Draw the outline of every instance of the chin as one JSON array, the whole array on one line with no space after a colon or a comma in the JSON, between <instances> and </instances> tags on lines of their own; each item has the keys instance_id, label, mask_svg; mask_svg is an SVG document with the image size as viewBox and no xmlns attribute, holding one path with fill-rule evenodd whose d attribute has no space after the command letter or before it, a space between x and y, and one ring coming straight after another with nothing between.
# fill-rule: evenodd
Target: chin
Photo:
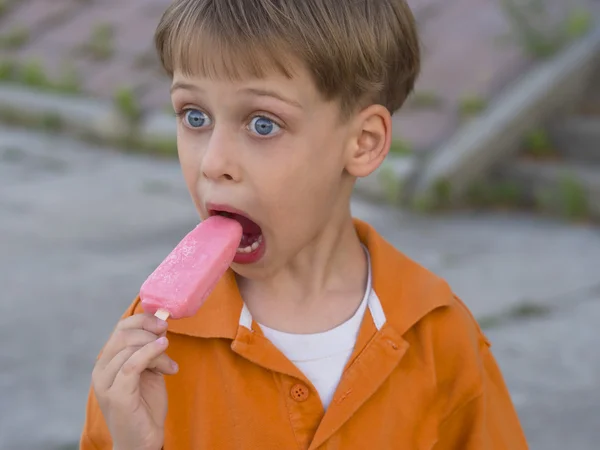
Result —
<instances>
[{"instance_id":1,"label":"chin","mask_svg":"<svg viewBox=\"0 0 600 450\"><path fill-rule=\"evenodd\" d=\"M250 263L238 263L234 261L231 265L231 269L240 277L250 280L264 280L270 278L273 274L277 272L278 268L277 262L271 258L272 254L265 249L264 254L254 262Z\"/></svg>"}]
</instances>

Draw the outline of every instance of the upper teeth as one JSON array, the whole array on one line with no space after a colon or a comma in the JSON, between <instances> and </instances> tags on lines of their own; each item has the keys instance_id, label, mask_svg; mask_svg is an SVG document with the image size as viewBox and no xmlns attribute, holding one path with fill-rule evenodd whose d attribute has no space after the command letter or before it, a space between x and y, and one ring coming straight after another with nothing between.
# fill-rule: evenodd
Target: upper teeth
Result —
<instances>
[{"instance_id":1,"label":"upper teeth","mask_svg":"<svg viewBox=\"0 0 600 450\"><path fill-rule=\"evenodd\" d=\"M262 242L263 238L261 234L258 239L251 245L246 247L239 247L237 250L238 253L250 253L254 251L259 247Z\"/></svg>"}]
</instances>

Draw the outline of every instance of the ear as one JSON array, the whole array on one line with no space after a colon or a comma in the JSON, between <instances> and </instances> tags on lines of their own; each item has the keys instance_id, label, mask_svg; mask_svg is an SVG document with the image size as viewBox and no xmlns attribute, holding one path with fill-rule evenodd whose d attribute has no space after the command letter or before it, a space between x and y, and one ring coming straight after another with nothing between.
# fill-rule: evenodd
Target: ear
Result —
<instances>
[{"instance_id":1,"label":"ear","mask_svg":"<svg viewBox=\"0 0 600 450\"><path fill-rule=\"evenodd\" d=\"M355 119L355 124L353 136L349 146L345 168L348 173L355 177L366 177L377 169L382 163L388 154L391 143L391 116L387 108L381 105L372 105L360 111Z\"/></svg>"}]
</instances>

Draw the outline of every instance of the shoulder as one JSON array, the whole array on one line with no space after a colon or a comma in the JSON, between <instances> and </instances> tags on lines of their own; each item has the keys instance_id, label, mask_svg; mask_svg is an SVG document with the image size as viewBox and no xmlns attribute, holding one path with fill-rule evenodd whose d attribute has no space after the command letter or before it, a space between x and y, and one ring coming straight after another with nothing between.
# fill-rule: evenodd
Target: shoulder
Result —
<instances>
[{"instance_id":1,"label":"shoulder","mask_svg":"<svg viewBox=\"0 0 600 450\"><path fill-rule=\"evenodd\" d=\"M490 343L471 312L459 297L452 293L447 305L437 308L424 317L407 335L407 339L413 342L419 350L428 357L436 384L437 400L441 417L447 416L457 409L482 395L485 389L486 367L486 362L490 355L489 351Z\"/></svg>"},{"instance_id":2,"label":"shoulder","mask_svg":"<svg viewBox=\"0 0 600 450\"><path fill-rule=\"evenodd\" d=\"M468 370L475 375L478 371L478 361L481 355L485 353L490 343L470 310L460 298L452 292L447 284L443 283L448 289L447 297L441 301L437 307L433 308L418 321L406 334L407 340L412 341L418 347L434 352L437 365L440 375L445 375L446 371L451 376L456 372L464 373Z\"/></svg>"},{"instance_id":3,"label":"shoulder","mask_svg":"<svg viewBox=\"0 0 600 450\"><path fill-rule=\"evenodd\" d=\"M481 395L484 389L485 373L484 363L487 358L489 343L471 312L445 280L383 241L372 238L373 258L373 286L389 325L406 340L411 357L408 361L434 385L442 416L460 405Z\"/></svg>"},{"instance_id":4,"label":"shoulder","mask_svg":"<svg viewBox=\"0 0 600 450\"><path fill-rule=\"evenodd\" d=\"M462 350L470 350L476 353L488 346L489 342L477 321L470 310L465 304L455 293L451 292L448 303L442 307L435 309L428 315L423 318L423 326L430 328L437 338L446 342L453 348L459 348Z\"/></svg>"},{"instance_id":5,"label":"shoulder","mask_svg":"<svg viewBox=\"0 0 600 450\"><path fill-rule=\"evenodd\" d=\"M443 438L444 442L457 442L468 436L469 444L462 441L465 448L527 448L525 440L510 394L499 367L491 351L491 344L470 311L460 298L453 294L451 303L434 311L424 319L416 331L429 338L425 351L429 351L432 371L435 382L435 395L433 405L445 434Z\"/></svg>"}]
</instances>

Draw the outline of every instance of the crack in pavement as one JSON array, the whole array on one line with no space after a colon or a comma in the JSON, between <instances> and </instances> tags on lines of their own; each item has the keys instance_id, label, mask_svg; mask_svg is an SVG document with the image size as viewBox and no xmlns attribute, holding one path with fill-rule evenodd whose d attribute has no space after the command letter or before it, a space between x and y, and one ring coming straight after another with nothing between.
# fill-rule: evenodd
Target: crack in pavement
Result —
<instances>
[{"instance_id":1,"label":"crack in pavement","mask_svg":"<svg viewBox=\"0 0 600 450\"><path fill-rule=\"evenodd\" d=\"M582 304L590 302L600 301L600 283L596 283L569 291L561 294L535 299L523 299L518 302L507 309L496 314L484 315L477 319L482 329L486 330L502 326L517 321L541 319L562 309L570 308L574 308Z\"/></svg>"}]
</instances>

